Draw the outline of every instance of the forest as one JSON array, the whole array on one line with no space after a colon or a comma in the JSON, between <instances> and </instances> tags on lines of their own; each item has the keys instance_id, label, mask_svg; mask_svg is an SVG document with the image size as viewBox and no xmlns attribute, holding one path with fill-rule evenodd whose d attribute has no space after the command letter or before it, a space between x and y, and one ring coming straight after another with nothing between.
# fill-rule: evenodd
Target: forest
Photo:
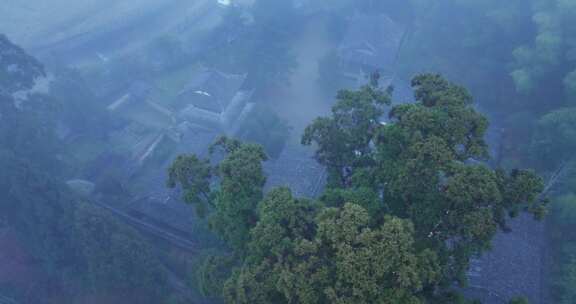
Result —
<instances>
[{"instance_id":1,"label":"forest","mask_svg":"<svg viewBox=\"0 0 576 304\"><path fill-rule=\"evenodd\" d=\"M260 303L521 304L576 304L576 113L576 0L177 0L169 1L55 0L49 4L31 0L5 0L0 7L0 303L81 304L150 303Z\"/></svg>"}]
</instances>

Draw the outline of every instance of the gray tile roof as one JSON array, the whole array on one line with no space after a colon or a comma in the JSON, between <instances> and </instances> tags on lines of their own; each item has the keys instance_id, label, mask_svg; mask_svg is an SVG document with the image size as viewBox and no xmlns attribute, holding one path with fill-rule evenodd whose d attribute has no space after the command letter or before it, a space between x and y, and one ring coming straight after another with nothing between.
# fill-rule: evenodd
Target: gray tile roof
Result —
<instances>
[{"instance_id":1,"label":"gray tile roof","mask_svg":"<svg viewBox=\"0 0 576 304\"><path fill-rule=\"evenodd\" d=\"M545 254L545 238L544 223L536 221L529 214L523 214L510 221L511 232L507 233L501 232L493 239L493 249L484 254L479 258L472 261L468 274L470 287L465 290L465 294L472 298L476 298L487 304L505 304L512 298L518 296L525 296L531 304L546 303L544 292L544 278L543 274Z\"/></svg>"},{"instance_id":2,"label":"gray tile roof","mask_svg":"<svg viewBox=\"0 0 576 304\"><path fill-rule=\"evenodd\" d=\"M386 15L369 15L357 14L351 18L349 27L339 47L338 51L341 59L349 64L355 64L365 66L374 69L380 69L393 66L396 59L405 30Z\"/></svg>"},{"instance_id":3,"label":"gray tile roof","mask_svg":"<svg viewBox=\"0 0 576 304\"><path fill-rule=\"evenodd\" d=\"M227 74L216 70L208 69L204 69L192 77L188 85L178 93L178 99L183 99L188 103L192 104L199 108L216 113L222 113L228 106L238 91L240 91L246 78L246 75L241 75Z\"/></svg>"}]
</instances>

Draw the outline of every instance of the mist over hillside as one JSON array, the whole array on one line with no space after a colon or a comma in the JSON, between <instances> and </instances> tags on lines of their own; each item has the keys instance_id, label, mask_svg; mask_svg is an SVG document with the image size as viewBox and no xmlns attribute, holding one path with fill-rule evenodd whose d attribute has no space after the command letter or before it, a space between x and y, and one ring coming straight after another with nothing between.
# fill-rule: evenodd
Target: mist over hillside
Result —
<instances>
[{"instance_id":1,"label":"mist over hillside","mask_svg":"<svg viewBox=\"0 0 576 304\"><path fill-rule=\"evenodd\" d=\"M576 141L576 0L172 0L168 1L54 0L0 0L0 303L99 303L401 303L576 304L576 175L574 169Z\"/></svg>"}]
</instances>

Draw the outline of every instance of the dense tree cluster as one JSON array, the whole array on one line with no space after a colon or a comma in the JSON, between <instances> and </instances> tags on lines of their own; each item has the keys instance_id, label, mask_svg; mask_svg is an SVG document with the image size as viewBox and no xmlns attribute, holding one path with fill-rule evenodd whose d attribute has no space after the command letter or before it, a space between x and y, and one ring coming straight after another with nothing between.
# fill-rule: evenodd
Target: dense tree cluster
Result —
<instances>
[{"instance_id":1,"label":"dense tree cluster","mask_svg":"<svg viewBox=\"0 0 576 304\"><path fill-rule=\"evenodd\" d=\"M571 199L575 183L573 145L576 129L574 118L574 86L576 63L576 6L574 1L559 0L463 1L426 1L412 1L415 10L413 26L401 60L409 75L421 69L438 71L452 79L460 79L481 101L481 108L495 118L494 140L498 140L496 163L506 167L527 166L535 168L549 180L545 190L554 194L552 200L561 207L551 208L552 212L548 237L552 240L552 267L551 301L560 302L570 298L568 290L575 289L576 285L563 274L570 264L570 257L574 252L570 245L571 241L567 234L559 231L570 231L574 229L564 221L565 215L557 212L576 202Z\"/></svg>"},{"instance_id":2,"label":"dense tree cluster","mask_svg":"<svg viewBox=\"0 0 576 304\"><path fill-rule=\"evenodd\" d=\"M27 266L33 268L38 277L29 278L31 286L37 286L31 293L28 286L0 286L0 293L4 293L6 287L16 300L24 298L33 303L84 303L91 297L104 298L110 303L118 303L132 298L139 303L156 303L166 298L168 292L165 273L150 246L139 234L112 218L111 214L96 209L71 193L64 183L61 156L61 145L56 136L55 127L58 109L52 96L37 93L32 89L37 81L46 76L41 64L3 36L0 36L0 221L3 227L16 235L16 242L31 260Z\"/></svg>"},{"instance_id":3,"label":"dense tree cluster","mask_svg":"<svg viewBox=\"0 0 576 304\"><path fill-rule=\"evenodd\" d=\"M296 198L287 187L264 191L263 161L278 155L288 135L288 127L261 104L247 120L238 137L247 142L222 137L211 147L211 160L192 155L180 155L169 169L168 187L180 189L184 199L224 242L227 248L207 250L197 273L201 291L230 303L466 303L457 290L465 285L470 259L487 251L497 230L507 230L507 219L526 210L541 219L546 212L544 195L556 189L551 219L553 300L559 303L574 303L576 286L576 239L568 232L576 228L575 164L576 136L576 3L570 0L513 0L448 1L338 0L297 2L304 7L324 10L333 43L338 43L350 11L371 14L394 12L394 20L406 24L407 36L400 58L400 74L407 78L422 70L434 70L464 83L472 92L434 73L413 77L414 103L392 104L392 89L378 87L378 75L358 90L340 90L330 116L317 118L303 133L302 144L314 147L316 158L328 171L328 187L318 199ZM32 88L45 74L42 65L0 34L0 226L16 232L18 241L57 292L37 292L35 302L113 302L166 303L169 280L166 270L146 240L134 230L74 196L62 184L62 161L68 161L55 132L57 121L92 139L107 137L100 125L111 123L107 113L97 105L96 96L74 71L63 71L52 85L51 97L35 93ZM207 36L204 53L186 44L186 38L170 36L157 38L136 56L116 58L92 79L110 86L110 92L132 83L134 74L148 79L152 73L171 70L195 60L224 71L249 74L247 86L258 89L254 98L262 100L260 93L287 82L297 62L291 46L303 15L291 0L256 0L251 10L230 4L220 25ZM320 76L330 90L339 85L336 51L320 61ZM492 162L487 141L488 119L477 111L478 106L498 117L497 159ZM518 167L533 167L551 178L547 185L533 172ZM524 298L514 298L510 303L527 303ZM27 291L13 290L16 299ZM473 94L483 103L473 104ZM266 143L264 148L252 142Z\"/></svg>"},{"instance_id":4,"label":"dense tree cluster","mask_svg":"<svg viewBox=\"0 0 576 304\"><path fill-rule=\"evenodd\" d=\"M353 151L342 151L341 155L354 155L354 160L337 170L350 177L343 187L347 191L371 191L377 199L375 214L388 214L411 219L415 227L417 239L431 248L440 255L448 280L458 279L462 281L470 257L489 247L490 241L498 227L505 228L506 212L523 207L541 215L544 207L538 201L538 193L543 189L542 180L530 171L514 170L509 174L501 170L493 170L480 162L488 158L487 144L483 140L488 121L471 107L472 98L464 88L453 84L437 75L420 75L413 79L412 84L415 90L416 103L393 106L389 113L390 122L382 123L372 116L363 114L372 111L349 111L344 118L339 116L339 106L355 99L362 100L370 107L377 108L380 102L377 97L366 93L375 89L367 87L344 98L334 107L333 121L357 121L354 126L361 126L365 123L363 134L374 134L372 138L364 139L362 145L345 145ZM321 134L316 142L319 147L318 160L329 167L334 166L333 162L322 157L322 151L330 144L341 142L340 137L324 131L326 126L320 118L308 128L306 134Z\"/></svg>"},{"instance_id":5,"label":"dense tree cluster","mask_svg":"<svg viewBox=\"0 0 576 304\"><path fill-rule=\"evenodd\" d=\"M116 297L114 302L123 297L139 303L153 303L164 300L167 293L166 276L159 261L154 255L153 250L137 232L114 219L110 215L96 207L86 204L80 204L74 213L75 236L81 259L79 263L81 270L85 273L84 280L88 290L95 295L110 295ZM149 289L144 292L143 288Z\"/></svg>"},{"instance_id":6,"label":"dense tree cluster","mask_svg":"<svg viewBox=\"0 0 576 304\"><path fill-rule=\"evenodd\" d=\"M227 156L213 169L207 160L201 160L195 155L183 155L178 157L169 169L169 175L168 186L173 188L178 185L183 189L185 201L196 205L197 213L202 217L210 211L210 225L216 231L235 249L242 250L247 242L249 231L256 221L256 207L263 195L263 189L266 179L263 173L262 164L267 158L261 146L253 144L246 144L234 139L221 137L209 148L213 154L222 152ZM213 173L219 178L219 189L212 192L210 187L211 179Z\"/></svg>"},{"instance_id":7,"label":"dense tree cluster","mask_svg":"<svg viewBox=\"0 0 576 304\"><path fill-rule=\"evenodd\" d=\"M372 227L369 213L361 206L351 203L345 205L341 208L331 208L319 209L308 201L293 198L288 189L276 189L269 193L260 206L260 220L253 230L250 245L250 254L242 266L236 270L226 284L224 291L226 299L232 303L418 303L418 295L424 287L438 279L439 267L434 253L426 249L420 251L414 247L413 228L409 221L388 217L381 226Z\"/></svg>"},{"instance_id":8,"label":"dense tree cluster","mask_svg":"<svg viewBox=\"0 0 576 304\"><path fill-rule=\"evenodd\" d=\"M169 185L182 187L186 201L201 204L208 201L212 227L234 250L237 265L222 286L222 294L228 303L419 303L455 301L458 297L451 288L456 281L463 285L470 258L489 248L491 240L499 228L506 229L506 218L524 209L540 216L544 213L544 203L539 195L543 188L543 181L531 171L492 169L483 163L489 158L484 136L489 122L472 107L472 98L465 88L454 84L437 75L426 74L413 78L416 103L395 105L388 112L388 119L384 119L385 106L391 104L390 91L378 87L378 75L374 76L370 84L356 90L341 91L331 116L318 118L305 131L302 142L317 147L316 158L330 171L329 185L324 195L317 201L293 197L288 188L273 189L262 199L264 180L261 162L267 158L257 146L225 138L216 142L227 154L217 167L218 183L211 187L208 161L203 161L192 155L179 157L171 167Z\"/></svg>"}]
</instances>

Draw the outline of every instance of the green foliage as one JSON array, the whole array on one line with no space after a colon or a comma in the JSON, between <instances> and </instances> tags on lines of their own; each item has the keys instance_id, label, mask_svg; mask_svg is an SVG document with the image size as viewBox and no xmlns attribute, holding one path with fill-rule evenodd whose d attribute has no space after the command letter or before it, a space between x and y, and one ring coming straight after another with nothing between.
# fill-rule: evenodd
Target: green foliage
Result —
<instances>
[{"instance_id":1,"label":"green foliage","mask_svg":"<svg viewBox=\"0 0 576 304\"><path fill-rule=\"evenodd\" d=\"M184 193L183 196L185 202L195 205L197 214L202 218L206 215L208 208L212 206L213 200L210 187L210 180L212 176L212 171L208 160L201 160L194 155L180 155L174 161L168 170L168 177L167 186L174 189L177 185L181 187Z\"/></svg>"},{"instance_id":2,"label":"green foliage","mask_svg":"<svg viewBox=\"0 0 576 304\"><path fill-rule=\"evenodd\" d=\"M307 145L317 144L317 150L315 156L320 163L326 166L330 174L329 181L331 186L342 186L349 183L351 169L364 165L370 149L370 143L380 123L380 117L384 114L383 106L390 104L390 97L391 89L384 91L375 84L364 86L359 91L342 90L337 95L337 103L332 109L332 117L322 117L318 118L306 128L302 137L302 144Z\"/></svg>"},{"instance_id":3,"label":"green foliage","mask_svg":"<svg viewBox=\"0 0 576 304\"><path fill-rule=\"evenodd\" d=\"M134 230L123 225L101 210L87 204L80 204L75 213L75 227L80 257L85 261L84 265L85 277L90 291L96 294L109 294L126 297L136 300L140 303L156 303L165 297L167 289L165 274L162 267L149 246Z\"/></svg>"},{"instance_id":4,"label":"green foliage","mask_svg":"<svg viewBox=\"0 0 576 304\"><path fill-rule=\"evenodd\" d=\"M565 91L569 97L572 93L571 70L566 70L566 66L574 68L576 61L574 54L576 47L574 40L570 38L574 33L576 9L571 1L559 0L537 0L532 2L532 20L537 30L531 44L517 47L513 52L516 68L512 73L518 90L523 93L531 93L539 89L537 85L547 78L564 78Z\"/></svg>"},{"instance_id":5,"label":"green foliage","mask_svg":"<svg viewBox=\"0 0 576 304\"><path fill-rule=\"evenodd\" d=\"M379 107L382 103L367 94L372 87L364 87L358 92L343 93L334 109L333 117L319 119L308 128L303 138L303 143L317 142L318 146L317 157L330 170L347 174L337 186L345 190L326 192L325 201L337 205L342 203L342 199L365 187L371 187L372 191L361 190L366 196L360 202L371 210L371 214L380 216L384 213L411 219L414 224L417 239L440 255L446 281L458 279L462 282L469 258L489 248L491 240L499 227L506 228L505 213L525 209L541 215L542 205L537 196L543 188L542 180L530 171L515 170L508 174L501 170L495 171L482 164L469 164L470 159L488 159L487 146L483 139L488 125L487 120L472 108L472 98L466 89L451 83L437 75L420 75L413 79L412 84L415 90L416 103L399 105L392 108L389 114L392 123L380 124L380 116L384 113ZM376 193L382 193L381 198L376 200Z\"/></svg>"},{"instance_id":6,"label":"green foliage","mask_svg":"<svg viewBox=\"0 0 576 304\"><path fill-rule=\"evenodd\" d=\"M451 287L455 281L464 284L470 258L485 251L499 228L506 228L506 217L525 209L541 216L545 205L539 194L543 189L543 180L531 171L491 169L479 161L489 159L484 137L488 124L486 118L474 110L471 96L466 89L450 82L438 75L424 74L412 79L416 102L394 106L389 112L389 122L383 122L384 106L390 104L390 90L384 91L377 86L378 75L374 75L371 84L356 91L341 91L331 116L318 118L305 131L301 143L317 146L316 159L328 168L332 183L318 202L294 198L288 188L273 189L262 199L265 178L262 172L262 162L267 159L261 147L222 137L211 148L212 154L219 148L226 154L216 170L220 186L215 190L214 209L210 218L211 227L235 250L236 266L222 288L223 296L228 303L388 303L465 302ZM217 260L208 260L207 269L215 269L215 277L205 276L205 282L212 290L220 290L222 272ZM191 168L198 166L198 159L184 156L177 160L174 167ZM189 189L198 175L184 172L185 181L179 183Z\"/></svg>"},{"instance_id":7,"label":"green foliage","mask_svg":"<svg viewBox=\"0 0 576 304\"><path fill-rule=\"evenodd\" d=\"M461 1L457 0L439 1L418 0L413 2L418 10L412 34L401 60L408 66L415 66L410 70L434 70L466 84L482 102L481 107L499 118L494 129L501 134L497 163L508 167L529 165L539 169L540 173L551 176L559 167L570 166L573 158L574 140L573 103L575 99L576 39L576 2L568 0ZM554 277L561 281L560 269L568 269L566 256L571 255L561 247L572 239L567 232L574 230L569 193L573 187L574 173L567 170L556 180L550 180L551 193L558 193L562 197L554 199L548 235L553 241L549 251L553 254ZM553 302L560 302L562 294L570 291L561 288L553 291L554 297ZM521 191L522 187L518 187L516 191L506 191L504 201ZM536 213L542 214L542 205L530 208ZM530 187L530 181L521 178L526 187ZM517 208L511 208L510 213L517 214Z\"/></svg>"},{"instance_id":8,"label":"green foliage","mask_svg":"<svg viewBox=\"0 0 576 304\"><path fill-rule=\"evenodd\" d=\"M249 231L257 222L256 207L263 195L263 189L266 179L263 172L262 163L267 157L261 146L241 143L236 140L225 138L218 140L214 147L221 146L227 153L225 159L217 166L217 175L220 180L219 190L216 192L214 201L215 211L211 218L211 227L223 237L233 248L242 250L247 242Z\"/></svg>"},{"instance_id":9,"label":"green foliage","mask_svg":"<svg viewBox=\"0 0 576 304\"><path fill-rule=\"evenodd\" d=\"M428 250L417 252L414 247L414 228L409 221L390 217L386 217L382 226L376 229L367 227L370 220L369 214L360 206L352 204L346 204L341 210L328 208L319 215L318 224L318 234L316 242L329 247L334 256L328 258L334 262L336 278L332 278L333 284L325 290L330 302L345 303L419 303L420 299L415 295L422 291L424 285L432 284L438 279L440 270L436 256L432 251ZM319 248L318 252L325 251Z\"/></svg>"},{"instance_id":10,"label":"green foliage","mask_svg":"<svg viewBox=\"0 0 576 304\"><path fill-rule=\"evenodd\" d=\"M536 156L544 165L557 166L560 162L572 160L576 146L576 108L563 108L551 112L543 116L538 122L533 141L533 146Z\"/></svg>"},{"instance_id":11,"label":"green foliage","mask_svg":"<svg viewBox=\"0 0 576 304\"><path fill-rule=\"evenodd\" d=\"M34 262L27 264L39 279L48 279L50 283L47 288L34 288L34 292L30 292L29 286L14 286L13 290L16 295L21 287L26 302L42 303L48 301L48 296L60 295L62 303L71 303L86 290L103 294L113 294L140 303L157 303L162 301L167 287L160 264L145 241L131 229L112 219L111 214L100 212L94 207L81 202L69 192L62 180L62 163L57 159L61 144L55 136L57 101L54 97L28 93L12 95L15 91L30 90L37 78L44 76L43 68L37 61L6 40L5 36L0 36L0 194L0 221L15 231L19 243Z\"/></svg>"},{"instance_id":12,"label":"green foliage","mask_svg":"<svg viewBox=\"0 0 576 304\"><path fill-rule=\"evenodd\" d=\"M44 76L44 69L36 60L25 53L22 49L8 41L5 36L0 35L0 191L2 197L0 201L0 220L17 233L19 240L28 254L38 261L39 271L45 271L56 282L61 282L71 271L69 265L75 261L73 240L71 228L73 216L71 211L74 207L72 198L59 180L58 162L53 155L58 151L53 129L54 118L51 100L40 95L30 94L13 97L14 92L30 90L34 85L36 79Z\"/></svg>"},{"instance_id":13,"label":"green foliage","mask_svg":"<svg viewBox=\"0 0 576 304\"><path fill-rule=\"evenodd\" d=\"M354 204L347 204L340 208L330 208L322 210L314 220L308 216L304 219L294 216L310 207L291 198L289 191L285 189L279 189L271 192L270 196L264 202L262 207L275 206L282 200L283 214L275 210L260 209L263 213L262 218L267 224L255 228L252 244L272 246L265 256L249 256L243 266L236 271L226 284L225 293L228 302L235 303L421 303L421 299L416 295L422 290L422 286L437 279L439 271L435 255L427 250L418 253L414 248L413 229L409 222L389 217L381 227L374 229L367 227L371 216L361 207ZM298 225L309 229L295 229L297 221L304 222ZM274 215L268 218L268 212Z\"/></svg>"},{"instance_id":14,"label":"green foliage","mask_svg":"<svg viewBox=\"0 0 576 304\"><path fill-rule=\"evenodd\" d=\"M495 172L484 165L465 163L470 159L487 159L487 147L483 139L488 121L471 107L471 97L465 89L448 82L437 75L421 75L413 79L417 104L395 106L389 114L395 123L383 126L377 142L378 156L382 170L379 178L384 186L384 204L388 205L394 215L409 217L414 222L418 236L432 243L435 251L444 253L448 264L443 266L455 272L447 275L452 278L462 278L470 256L479 253L488 248L498 226L505 227L504 211L521 206L528 209L536 200L536 196L543 187L541 179L528 171L514 171L510 176L501 171ZM445 246L449 240L451 246Z\"/></svg>"},{"instance_id":15,"label":"green foliage","mask_svg":"<svg viewBox=\"0 0 576 304\"><path fill-rule=\"evenodd\" d=\"M223 152L224 158L216 167L212 168L208 160L200 160L196 155L180 155L172 164L169 169L168 187L180 186L184 193L184 200L189 203L195 204L198 214L202 217L209 215L209 226L214 231L233 248L241 252L247 243L249 231L257 222L256 207L263 195L263 189L266 179L263 173L262 162L268 159L261 145L249 144L225 137L220 137L210 148L210 153L214 154L218 151ZM212 173L218 180L218 189L211 189Z\"/></svg>"},{"instance_id":16,"label":"green foliage","mask_svg":"<svg viewBox=\"0 0 576 304\"><path fill-rule=\"evenodd\" d=\"M532 1L533 20L536 30L531 43L521 47L528 56L522 62L516 58L516 67L527 71L535 84L529 92L532 96L536 96L541 108L546 109L540 112L541 117L537 122L529 151L534 162L545 172L552 172L559 167L569 165L573 160L575 145L576 128L575 111L573 104L576 95L576 39L576 7L574 1L566 0L538 0ZM570 195L560 192L562 196L555 200L549 232L552 240L553 270L552 287L553 301L559 303L570 303L575 301L573 271L573 257L576 249L567 245L574 241L566 231L572 231L574 219ZM561 177L565 180L574 177L569 171ZM570 187L562 189L554 185L554 190L571 191Z\"/></svg>"},{"instance_id":17,"label":"green foliage","mask_svg":"<svg viewBox=\"0 0 576 304\"><path fill-rule=\"evenodd\" d=\"M55 280L62 279L72 269L60 266L75 262L72 226L74 202L62 184L39 168L33 161L19 156L13 152L0 149L0 191L2 195L0 202L0 219L15 231L28 253L36 259L44 270L54 276Z\"/></svg>"},{"instance_id":18,"label":"green foliage","mask_svg":"<svg viewBox=\"0 0 576 304\"><path fill-rule=\"evenodd\" d=\"M345 189L336 188L328 189L325 191L320 199L327 207L341 207L348 202L353 202L363 207L371 216L371 218L378 218L377 215L383 211L377 194L371 187L365 186L360 187Z\"/></svg>"},{"instance_id":19,"label":"green foliage","mask_svg":"<svg viewBox=\"0 0 576 304\"><path fill-rule=\"evenodd\" d=\"M311 238L314 234L314 218L319 207L317 203L302 199L297 199L293 197L290 190L286 188L278 188L269 192L263 200L258 204L258 215L259 219L258 223L251 231L251 241L249 245L250 253L249 260L263 260L272 256L276 259L282 259L286 252L293 249L290 243L292 238Z\"/></svg>"},{"instance_id":20,"label":"green foliage","mask_svg":"<svg viewBox=\"0 0 576 304\"><path fill-rule=\"evenodd\" d=\"M576 66L576 22L576 12L572 0L552 0L468 1L452 0L440 2L425 0L413 1L415 9L415 21L411 29L412 33L401 57L401 66L407 67L406 75L423 70L433 70L466 84L481 101L482 108L494 114L502 115L500 127L504 135L500 159L509 163L538 165L540 159L533 157L530 164L532 133L535 127L531 122L536 118L562 107L572 107L574 98L573 77ZM531 121L517 124L520 112Z\"/></svg>"},{"instance_id":21,"label":"green foliage","mask_svg":"<svg viewBox=\"0 0 576 304\"><path fill-rule=\"evenodd\" d=\"M225 256L221 255L217 252L211 251L207 251L202 259L202 261L196 270L196 279L198 286L197 286L204 297L215 297L220 296L225 282L231 274L231 270L235 263L236 262L233 256Z\"/></svg>"},{"instance_id":22,"label":"green foliage","mask_svg":"<svg viewBox=\"0 0 576 304\"><path fill-rule=\"evenodd\" d=\"M534 89L535 85L535 80L534 80L532 75L530 75L529 71L528 71L524 69L519 69L512 71L510 75L513 79L515 83L516 87L517 90L522 93L528 93Z\"/></svg>"},{"instance_id":23,"label":"green foliage","mask_svg":"<svg viewBox=\"0 0 576 304\"><path fill-rule=\"evenodd\" d=\"M57 121L61 118L63 110L62 103L58 94L48 96L44 94L36 93L33 89L37 81L46 76L42 65L35 59L26 54L22 49L8 41L4 36L0 35L0 145L0 149L8 153L17 160L10 161L17 163L28 163L26 171L34 171L33 175L52 175L54 185L64 171L61 159L57 159L56 155L62 153L64 149L56 136L56 129ZM53 89L58 90L60 82L56 81Z\"/></svg>"}]
</instances>

